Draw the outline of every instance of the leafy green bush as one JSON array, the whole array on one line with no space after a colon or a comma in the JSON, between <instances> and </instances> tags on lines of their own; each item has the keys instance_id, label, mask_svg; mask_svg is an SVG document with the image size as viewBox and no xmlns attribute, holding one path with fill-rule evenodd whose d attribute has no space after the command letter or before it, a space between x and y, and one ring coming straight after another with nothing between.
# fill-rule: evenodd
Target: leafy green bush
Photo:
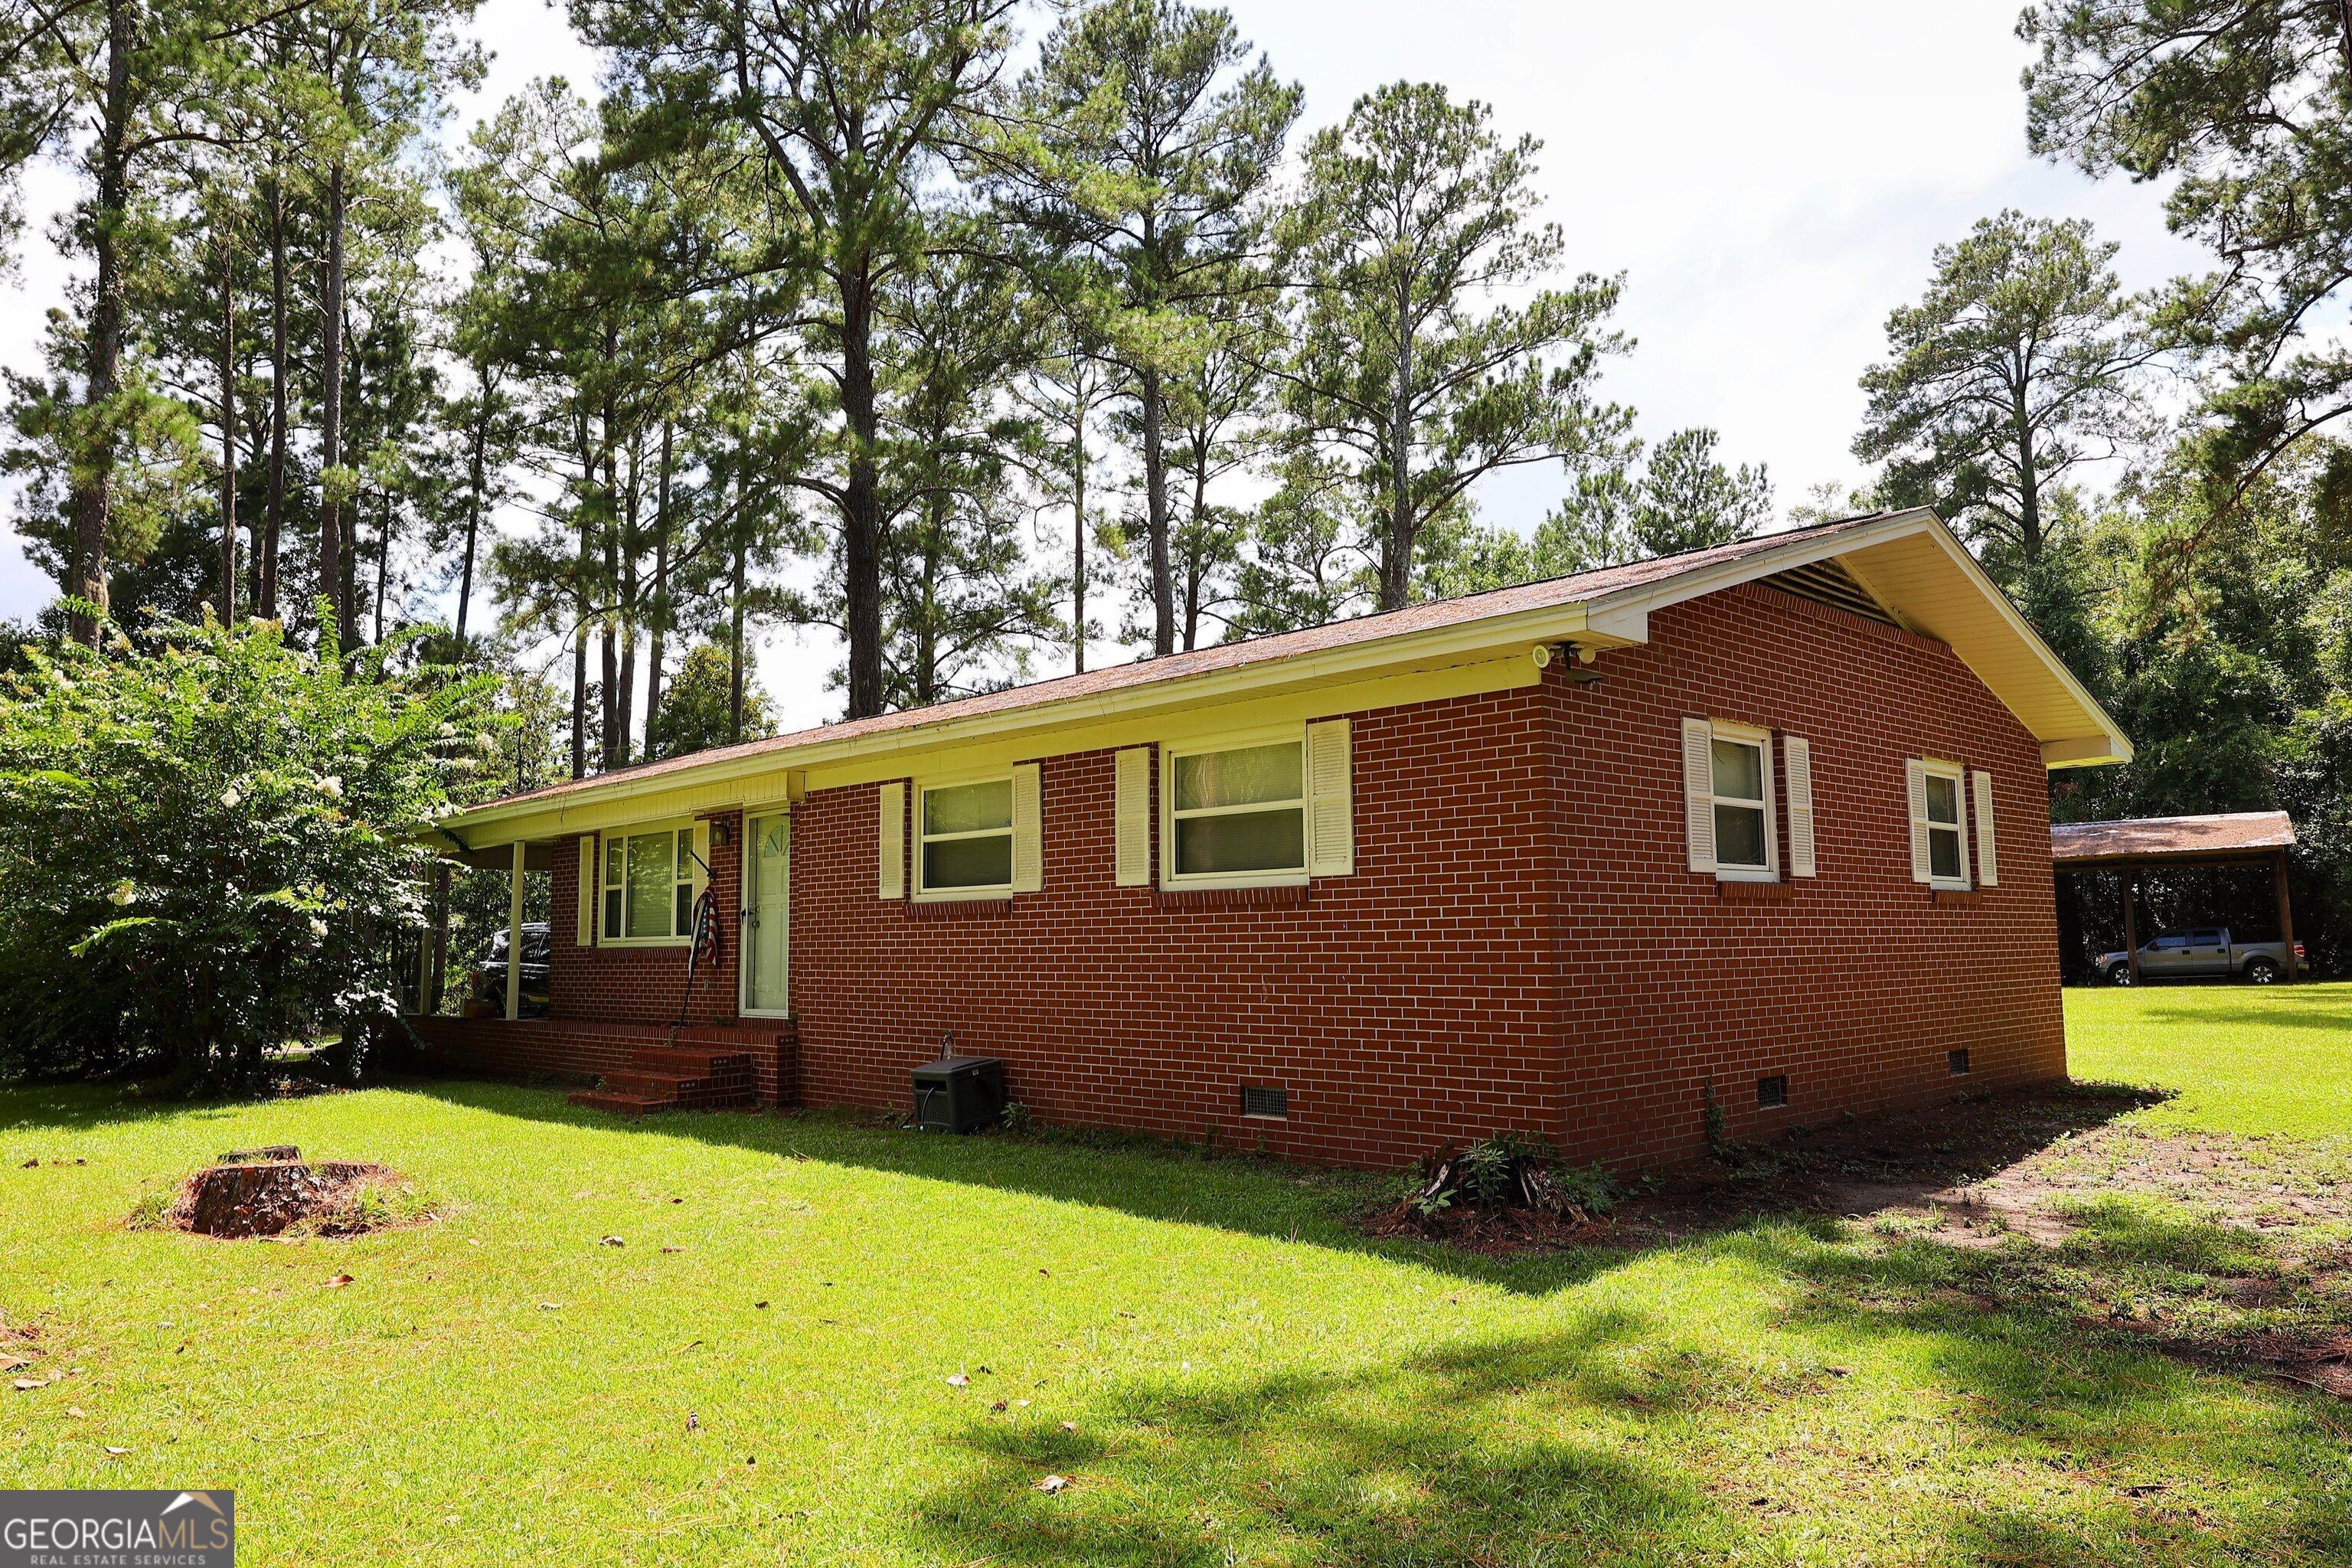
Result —
<instances>
[{"instance_id":1,"label":"leafy green bush","mask_svg":"<svg viewBox=\"0 0 2352 1568\"><path fill-rule=\"evenodd\" d=\"M425 831L457 798L481 794L489 679L400 664L411 643L397 641L344 659L331 644L315 654L289 646L274 622L231 628L158 622L142 651L110 628L107 652L65 643L26 649L30 673L0 678L0 1075L168 1069L194 1089L233 1089L253 1080L271 1047L340 1030L352 1070L369 1024L395 1011L398 941L424 925Z\"/></svg>"}]
</instances>

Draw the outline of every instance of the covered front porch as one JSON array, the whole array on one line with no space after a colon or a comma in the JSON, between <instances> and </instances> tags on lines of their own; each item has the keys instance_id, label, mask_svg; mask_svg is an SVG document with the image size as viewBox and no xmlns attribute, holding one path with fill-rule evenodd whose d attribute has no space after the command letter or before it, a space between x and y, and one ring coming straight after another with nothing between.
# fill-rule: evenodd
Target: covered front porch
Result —
<instances>
[{"instance_id":1,"label":"covered front porch","mask_svg":"<svg viewBox=\"0 0 2352 1568\"><path fill-rule=\"evenodd\" d=\"M409 1030L427 1053L457 1068L509 1077L535 1077L589 1085L574 1100L626 1114L677 1107L798 1103L797 1035L787 991L790 817L782 807L714 810L489 844L446 845L446 862L507 873L503 950L472 972L461 1008L450 999L448 922L441 917L420 961Z\"/></svg>"}]
</instances>

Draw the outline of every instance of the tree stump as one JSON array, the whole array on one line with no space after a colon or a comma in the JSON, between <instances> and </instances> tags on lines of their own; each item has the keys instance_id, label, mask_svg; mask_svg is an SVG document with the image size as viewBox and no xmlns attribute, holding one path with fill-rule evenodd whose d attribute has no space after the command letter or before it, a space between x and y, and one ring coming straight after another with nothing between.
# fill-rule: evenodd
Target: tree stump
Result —
<instances>
[{"instance_id":1,"label":"tree stump","mask_svg":"<svg viewBox=\"0 0 2352 1568\"><path fill-rule=\"evenodd\" d=\"M172 1217L180 1227L200 1234L226 1237L274 1236L333 1203L356 1181L391 1173L382 1166L365 1163L273 1161L217 1165L194 1173L184 1184Z\"/></svg>"}]
</instances>

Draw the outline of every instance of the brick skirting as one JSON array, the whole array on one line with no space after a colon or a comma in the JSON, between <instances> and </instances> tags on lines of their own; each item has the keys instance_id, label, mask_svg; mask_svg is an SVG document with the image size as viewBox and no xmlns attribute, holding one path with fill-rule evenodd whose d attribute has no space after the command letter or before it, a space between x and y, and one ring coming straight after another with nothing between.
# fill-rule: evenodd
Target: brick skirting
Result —
<instances>
[{"instance_id":1,"label":"brick skirting","mask_svg":"<svg viewBox=\"0 0 2352 1568\"><path fill-rule=\"evenodd\" d=\"M502 1076L545 1074L588 1079L627 1069L639 1049L671 1046L745 1052L753 1058L759 1100L768 1106L796 1106L800 1099L797 1028L790 1021L765 1021L749 1026L694 1025L677 1031L662 1026L549 1019L507 1020L413 1016L406 1020L434 1057L455 1067Z\"/></svg>"}]
</instances>

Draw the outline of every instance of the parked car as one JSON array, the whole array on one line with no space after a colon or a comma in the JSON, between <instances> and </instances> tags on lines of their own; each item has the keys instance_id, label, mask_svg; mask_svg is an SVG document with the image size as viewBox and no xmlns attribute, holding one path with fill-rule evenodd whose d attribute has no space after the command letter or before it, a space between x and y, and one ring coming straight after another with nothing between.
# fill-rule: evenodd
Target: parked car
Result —
<instances>
[{"instance_id":1,"label":"parked car","mask_svg":"<svg viewBox=\"0 0 2352 1568\"><path fill-rule=\"evenodd\" d=\"M543 1016L548 1009L550 991L551 927L547 922L525 922L522 929L520 1012L525 1016ZM502 927L494 931L488 954L474 967L472 995L478 1007L487 1003L493 1013L503 1013L506 992L509 931Z\"/></svg>"},{"instance_id":2,"label":"parked car","mask_svg":"<svg viewBox=\"0 0 2352 1568\"><path fill-rule=\"evenodd\" d=\"M2242 976L2252 984L2272 984L2286 972L2286 947L2283 942L2237 942L2229 929L2208 927L2158 934L2139 950L2139 978L2147 981L2209 978L2222 979ZM2126 952L2120 951L2099 955L2098 972L2110 984L2129 985L2134 980ZM2299 965L2305 956L2304 945L2294 943L2294 957Z\"/></svg>"}]
</instances>

